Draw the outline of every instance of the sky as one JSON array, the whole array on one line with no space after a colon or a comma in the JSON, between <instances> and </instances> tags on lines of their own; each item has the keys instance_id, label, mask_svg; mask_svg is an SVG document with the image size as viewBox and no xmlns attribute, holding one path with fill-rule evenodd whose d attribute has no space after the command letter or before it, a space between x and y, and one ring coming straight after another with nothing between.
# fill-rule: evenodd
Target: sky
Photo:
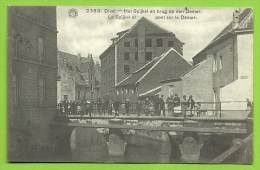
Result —
<instances>
[{"instance_id":1,"label":"sky","mask_svg":"<svg viewBox=\"0 0 260 170\"><path fill-rule=\"evenodd\" d=\"M118 9L120 8L99 7L57 7L58 46L58 50L77 55L79 52L83 57L87 57L88 53L91 53L95 61L99 61L99 55L112 44L111 39L117 36L116 33L130 28L142 17L145 17L154 22L163 28L174 33L178 39L185 43L183 50L183 57L189 61L199 52L223 29L232 21L234 8L187 8L191 11L201 11L198 13L189 13L184 15L192 17L195 15L196 19L155 19L159 16L180 16L184 14L176 14L176 10L184 10L184 8L141 8L144 9L152 10L150 9L166 11L167 9L167 14L160 13L150 14L124 14L123 12L109 13L104 13L106 9ZM115 15L136 16L136 18L123 20L113 19L107 18ZM68 11L73 8L75 8L78 12L78 16L74 17L69 17ZM87 13L87 9L97 9L101 9L102 13ZM126 8L122 7L119 9L142 9L140 8ZM170 14L168 10L174 10L175 14Z\"/></svg>"}]
</instances>

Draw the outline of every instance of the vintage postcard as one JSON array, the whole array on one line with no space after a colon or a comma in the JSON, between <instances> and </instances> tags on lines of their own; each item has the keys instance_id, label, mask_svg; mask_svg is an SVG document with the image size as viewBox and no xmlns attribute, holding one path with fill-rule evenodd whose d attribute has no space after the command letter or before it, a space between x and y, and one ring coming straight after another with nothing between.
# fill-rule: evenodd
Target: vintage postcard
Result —
<instances>
[{"instance_id":1,"label":"vintage postcard","mask_svg":"<svg viewBox=\"0 0 260 170\"><path fill-rule=\"evenodd\" d=\"M252 140L253 104L253 40L254 10L250 8L202 8L180 7L129 7L39 6L9 6L8 11L8 162L70 162L93 163L166 163L171 164L180 163L231 164L253 164Z\"/></svg>"}]
</instances>

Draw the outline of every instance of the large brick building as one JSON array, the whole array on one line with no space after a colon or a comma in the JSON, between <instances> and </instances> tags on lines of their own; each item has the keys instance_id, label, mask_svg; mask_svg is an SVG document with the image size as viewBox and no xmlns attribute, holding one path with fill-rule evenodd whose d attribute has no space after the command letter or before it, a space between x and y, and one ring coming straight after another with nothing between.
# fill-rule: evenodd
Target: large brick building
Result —
<instances>
[{"instance_id":1,"label":"large brick building","mask_svg":"<svg viewBox=\"0 0 260 170\"><path fill-rule=\"evenodd\" d=\"M50 138L50 124L56 111L57 89L56 81L57 75L57 38L56 15L56 7L9 7L8 10L8 161L43 161L47 153L52 150L52 146Z\"/></svg>"},{"instance_id":2,"label":"large brick building","mask_svg":"<svg viewBox=\"0 0 260 170\"><path fill-rule=\"evenodd\" d=\"M130 29L117 33L118 37L112 39L112 44L100 55L101 65L101 95L105 95L107 94L113 97L117 96L116 95L115 86L120 82L137 70L146 64L153 60L153 58L159 56L173 47L179 54L183 55L183 43L175 35L175 34L162 28L156 24L147 19L143 17L135 23Z\"/></svg>"}]
</instances>

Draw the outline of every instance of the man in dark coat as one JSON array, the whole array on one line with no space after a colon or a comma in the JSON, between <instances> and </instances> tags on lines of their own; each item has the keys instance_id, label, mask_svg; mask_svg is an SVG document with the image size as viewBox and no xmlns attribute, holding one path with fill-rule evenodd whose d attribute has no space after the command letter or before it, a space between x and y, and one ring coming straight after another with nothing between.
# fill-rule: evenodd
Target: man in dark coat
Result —
<instances>
[{"instance_id":1,"label":"man in dark coat","mask_svg":"<svg viewBox=\"0 0 260 170\"><path fill-rule=\"evenodd\" d=\"M130 116L129 110L130 108L130 103L129 99L126 99L125 102L125 107L127 116Z\"/></svg>"},{"instance_id":2,"label":"man in dark coat","mask_svg":"<svg viewBox=\"0 0 260 170\"><path fill-rule=\"evenodd\" d=\"M163 95L161 95L159 101L159 106L160 110L159 115L160 117L162 110L163 112L163 116L165 116L165 103L163 99Z\"/></svg>"},{"instance_id":3,"label":"man in dark coat","mask_svg":"<svg viewBox=\"0 0 260 170\"><path fill-rule=\"evenodd\" d=\"M169 115L173 115L174 113L174 108L173 95L171 95L171 96L167 98L167 102L168 112Z\"/></svg>"},{"instance_id":4,"label":"man in dark coat","mask_svg":"<svg viewBox=\"0 0 260 170\"><path fill-rule=\"evenodd\" d=\"M97 110L100 115L101 115L101 113L102 101L100 97L98 97L97 102Z\"/></svg>"},{"instance_id":5,"label":"man in dark coat","mask_svg":"<svg viewBox=\"0 0 260 170\"><path fill-rule=\"evenodd\" d=\"M192 95L190 97L189 95L188 104L190 108L190 113L191 111L190 116L193 116L193 110L195 106L195 102Z\"/></svg>"},{"instance_id":6,"label":"man in dark coat","mask_svg":"<svg viewBox=\"0 0 260 170\"><path fill-rule=\"evenodd\" d=\"M142 103L139 99L136 104L137 116L140 116L142 109Z\"/></svg>"},{"instance_id":7,"label":"man in dark coat","mask_svg":"<svg viewBox=\"0 0 260 170\"><path fill-rule=\"evenodd\" d=\"M156 113L153 113L157 116L159 116L159 109L160 101L159 96L160 95L156 94L154 100L154 112Z\"/></svg>"},{"instance_id":8,"label":"man in dark coat","mask_svg":"<svg viewBox=\"0 0 260 170\"><path fill-rule=\"evenodd\" d=\"M117 98L116 98L113 104L113 105L115 112L115 116L118 116L119 114L118 115L119 111L120 103Z\"/></svg>"}]
</instances>

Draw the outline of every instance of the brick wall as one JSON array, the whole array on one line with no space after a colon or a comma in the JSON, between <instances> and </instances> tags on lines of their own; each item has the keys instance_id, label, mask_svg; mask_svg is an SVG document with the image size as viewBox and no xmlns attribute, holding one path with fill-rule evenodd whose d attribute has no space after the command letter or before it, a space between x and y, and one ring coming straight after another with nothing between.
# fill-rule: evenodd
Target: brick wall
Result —
<instances>
[{"instance_id":1,"label":"brick wall","mask_svg":"<svg viewBox=\"0 0 260 170\"><path fill-rule=\"evenodd\" d=\"M169 96L170 97L172 95L173 95L173 97L176 92L181 99L183 95L182 96L183 90L183 81L175 81L177 82L172 82L162 83L161 86L161 95L164 95L163 99L164 99L165 102ZM172 86L172 88L169 87Z\"/></svg>"},{"instance_id":2,"label":"brick wall","mask_svg":"<svg viewBox=\"0 0 260 170\"><path fill-rule=\"evenodd\" d=\"M188 96L193 95L194 102L213 102L213 90L212 85L213 87L212 80L213 82L212 73L212 58L209 58L206 60L193 70L182 77L183 81L183 90L182 95L186 95L188 100ZM202 104L202 109L212 109L214 105L206 105Z\"/></svg>"},{"instance_id":3,"label":"brick wall","mask_svg":"<svg viewBox=\"0 0 260 170\"><path fill-rule=\"evenodd\" d=\"M237 57L234 53L233 38L230 38L207 50L207 58L209 57L213 57L213 53L214 54L216 55L217 63L217 67L219 67L220 63L220 56L222 56L222 69L218 69L217 71L213 73L213 88L219 88L228 84L232 82L236 79L237 79L237 67L234 62L235 61Z\"/></svg>"}]
</instances>

